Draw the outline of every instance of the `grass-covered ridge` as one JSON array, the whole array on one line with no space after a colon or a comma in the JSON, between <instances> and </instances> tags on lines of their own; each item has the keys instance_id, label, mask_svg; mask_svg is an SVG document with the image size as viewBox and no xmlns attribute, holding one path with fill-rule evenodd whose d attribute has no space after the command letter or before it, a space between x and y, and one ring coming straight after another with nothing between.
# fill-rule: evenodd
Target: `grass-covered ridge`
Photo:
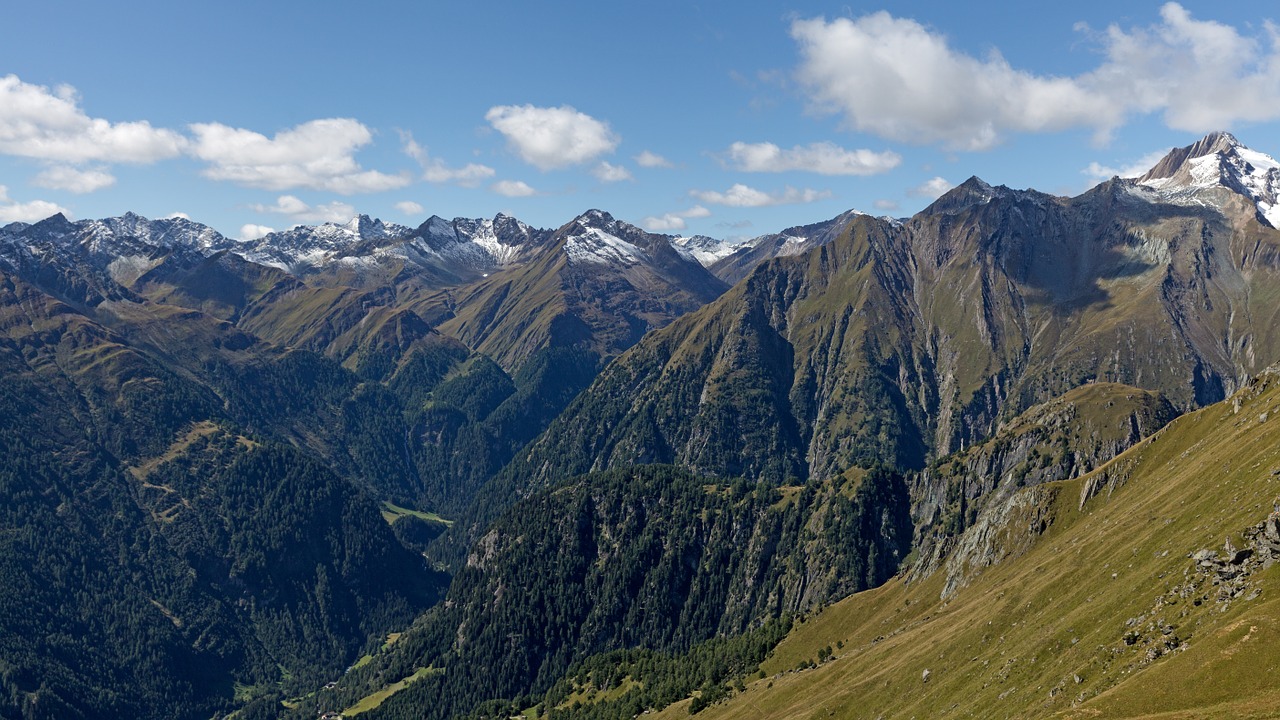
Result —
<instances>
[{"instance_id":1,"label":"grass-covered ridge","mask_svg":"<svg viewBox=\"0 0 1280 720\"><path fill-rule=\"evenodd\" d=\"M944 573L914 583L901 579L838 603L797 627L763 666L767 676L732 698L705 711L706 718L881 717L1271 717L1280 712L1277 672L1280 665L1280 577L1275 568L1253 569L1234 598L1227 598L1190 555L1204 549L1218 551L1228 539L1238 548L1250 547L1242 534L1272 514L1280 488L1280 373L1266 373L1233 399L1179 419L1147 441L1084 478L1027 488L1016 495L1024 512L1008 512L1009 523L993 528L992 536L1013 550L1001 563L975 573L969 585L943 601ZM686 717L687 703L671 707L658 717ZM827 647L834 647L833 658L817 662Z\"/></svg>"}]
</instances>

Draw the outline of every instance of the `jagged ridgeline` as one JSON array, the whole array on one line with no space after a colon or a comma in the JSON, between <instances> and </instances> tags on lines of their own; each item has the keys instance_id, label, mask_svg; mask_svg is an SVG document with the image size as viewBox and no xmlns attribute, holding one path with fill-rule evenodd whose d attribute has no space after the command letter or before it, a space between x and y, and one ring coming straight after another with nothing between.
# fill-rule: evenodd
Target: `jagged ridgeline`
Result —
<instances>
[{"instance_id":1,"label":"jagged ridgeline","mask_svg":"<svg viewBox=\"0 0 1280 720\"><path fill-rule=\"evenodd\" d=\"M1074 199L991 186L972 178L906 222L857 215L829 242L801 255L769 259L715 302L650 335L618 360L517 460L519 482L538 484L583 471L650 461L678 463L706 474L783 481L834 476L848 467L880 461L910 469L989 436L1001 420L1089 381L1119 382L1161 392L1180 410L1216 401L1280 357L1280 235L1260 213L1261 202L1217 182L1190 188L1165 182L1159 188L1115 178ZM1240 146L1218 139L1215 153L1194 161L1229 163Z\"/></svg>"},{"instance_id":2,"label":"jagged ridgeline","mask_svg":"<svg viewBox=\"0 0 1280 720\"><path fill-rule=\"evenodd\" d=\"M710 711L763 660L767 673L828 660L843 648L796 646L814 624L805 621L768 660L792 613L810 613L853 593L857 618L915 617L924 596L862 595L906 567L915 587L953 603L1040 541L1010 527L1051 535L1074 522L1059 506L1067 479L1101 466L1080 487L1085 509L1126 493L1131 460L1107 461L1179 414L1225 398L1280 358L1280 217L1275 213L1280 164L1220 133L1170 155L1140 180L1111 180L1070 199L967 181L911 219L874 218L857 212L741 242L653 235L594 210L550 231L511 218L428 220L414 229L366 217L236 242L187 219L117 218L71 222L62 217L0 227L0 489L6 497L4 573L14 589L0 615L0 715L40 717L207 717L240 709L242 718L347 709L386 717L543 711L620 718L690 700ZM1266 570L1202 552L1177 592L1189 599L1211 575L1233 588ZM1225 514L1207 494L1195 516L1170 515L1179 527ZM1143 611L1134 645L1157 648L1155 616ZM902 612L859 597L911 599ZM425 553L455 573L449 588Z\"/></svg>"}]
</instances>

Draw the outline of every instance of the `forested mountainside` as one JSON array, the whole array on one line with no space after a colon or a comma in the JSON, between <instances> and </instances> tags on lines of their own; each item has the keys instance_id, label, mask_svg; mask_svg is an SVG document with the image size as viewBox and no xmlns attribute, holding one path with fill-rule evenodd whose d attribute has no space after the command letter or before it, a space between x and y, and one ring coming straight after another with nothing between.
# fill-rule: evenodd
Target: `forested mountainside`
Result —
<instances>
[{"instance_id":1,"label":"forested mountainside","mask_svg":"<svg viewBox=\"0 0 1280 720\"><path fill-rule=\"evenodd\" d=\"M682 652L709 638L745 633L783 615L808 611L832 599L878 585L893 574L910 547L911 527L903 478L885 469L862 473L819 487L767 489L742 481L725 486L668 466L643 466L590 475L522 500L488 530L454 578L445 602L425 615L388 650L329 690L299 704L298 717L348 707L380 687L378 680L401 679L427 667L436 670L383 704L373 717L452 717L491 699L542 696L576 663L620 647ZM900 509L893 517L882 514L887 506Z\"/></svg>"},{"instance_id":2,"label":"forested mountainside","mask_svg":"<svg viewBox=\"0 0 1280 720\"><path fill-rule=\"evenodd\" d=\"M480 277L523 269L524 255L495 253L486 264L440 239L437 223L399 243L388 226L361 218L347 226L292 231L245 248L185 219L152 221L133 216L73 223L61 217L0 230L0 304L6 413L3 455L11 543L6 574L19 589L5 618L7 714L43 717L203 717L233 709L252 697L305 690L337 674L376 638L405 625L440 598L449 577L433 568L420 553L445 527L433 513L458 513L478 487L557 414L626 338L593 345L595 330L627 319L609 315L588 316L572 338L545 337L526 344L511 371L432 326L444 314L467 307L446 298L449 288L429 286L450 254L437 252L428 269L406 268L407 246L452 249ZM536 251L565 255L545 242L551 236L500 217L487 226L521 230ZM354 256L387 279L341 285ZM719 293L720 283L694 262L677 259L691 278L707 281L693 293ZM683 308L678 302L644 311L653 325ZM282 262L286 248L301 253L307 261Z\"/></svg>"},{"instance_id":3,"label":"forested mountainside","mask_svg":"<svg viewBox=\"0 0 1280 720\"><path fill-rule=\"evenodd\" d=\"M0 715L25 717L267 717L343 710L387 717L554 713L583 718L712 707L782 661L826 668L856 633L815 646L812 616L838 600L858 634L892 621L879 597L960 602L1082 512L1126 493L1136 445L1174 418L1248 388L1235 407L1270 392L1263 369L1280 360L1280 234L1272 223L1280 166L1222 133L1171 154L1140 180L1113 179L1073 199L992 186L974 177L910 219L878 218L856 212L735 244L647 233L594 209L551 231L531 228L513 218L429 220L415 229L358 216L349 223L301 227L242 244L186 219L49 220L0 227L0 491L7 495L5 575L18 590L1 613ZM1189 464L1229 453L1201 438L1180 450ZM1061 498L1087 472L1073 516ZM1243 563L1201 556L1205 573ZM1245 454L1264 452L1223 424Z\"/></svg>"}]
</instances>

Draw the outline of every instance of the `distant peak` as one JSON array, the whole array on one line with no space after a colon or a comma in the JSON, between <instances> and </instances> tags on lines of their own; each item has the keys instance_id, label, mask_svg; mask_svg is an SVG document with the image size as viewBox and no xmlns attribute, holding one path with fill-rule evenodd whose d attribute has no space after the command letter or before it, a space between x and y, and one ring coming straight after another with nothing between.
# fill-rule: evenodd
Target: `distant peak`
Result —
<instances>
[{"instance_id":1,"label":"distant peak","mask_svg":"<svg viewBox=\"0 0 1280 720\"><path fill-rule=\"evenodd\" d=\"M72 228L72 224L63 213L59 212L34 224L35 227L47 230L64 230Z\"/></svg>"},{"instance_id":2,"label":"distant peak","mask_svg":"<svg viewBox=\"0 0 1280 720\"><path fill-rule=\"evenodd\" d=\"M597 209L592 209L585 212L578 217L577 221L585 225L607 225L616 221L608 212Z\"/></svg>"},{"instance_id":3,"label":"distant peak","mask_svg":"<svg viewBox=\"0 0 1280 720\"><path fill-rule=\"evenodd\" d=\"M381 225L381 221L373 219L368 214L357 214L350 219L344 226L359 234L365 229Z\"/></svg>"},{"instance_id":4,"label":"distant peak","mask_svg":"<svg viewBox=\"0 0 1280 720\"><path fill-rule=\"evenodd\" d=\"M987 203L999 196L1008 189L1002 186L994 187L975 175L949 190L927 207L923 212L930 214L945 214L955 212L964 208Z\"/></svg>"},{"instance_id":5,"label":"distant peak","mask_svg":"<svg viewBox=\"0 0 1280 720\"><path fill-rule=\"evenodd\" d=\"M1155 167L1135 181L1175 200L1185 196L1195 203L1203 200L1202 192L1224 188L1249 198L1255 202L1259 219L1273 227L1280 227L1280 163L1267 154L1249 149L1228 132L1212 132L1188 147L1172 149Z\"/></svg>"},{"instance_id":6,"label":"distant peak","mask_svg":"<svg viewBox=\"0 0 1280 720\"><path fill-rule=\"evenodd\" d=\"M1204 153L1229 150L1236 147L1243 147L1242 143L1232 134L1225 131L1215 131L1208 134L1192 147L1207 145L1210 149Z\"/></svg>"},{"instance_id":7,"label":"distant peak","mask_svg":"<svg viewBox=\"0 0 1280 720\"><path fill-rule=\"evenodd\" d=\"M1231 133L1223 131L1213 131L1189 146L1173 149L1145 174L1137 179L1139 183L1148 184L1152 181L1176 178L1185 167L1187 163L1198 158L1216 154L1231 154L1247 148Z\"/></svg>"}]
</instances>

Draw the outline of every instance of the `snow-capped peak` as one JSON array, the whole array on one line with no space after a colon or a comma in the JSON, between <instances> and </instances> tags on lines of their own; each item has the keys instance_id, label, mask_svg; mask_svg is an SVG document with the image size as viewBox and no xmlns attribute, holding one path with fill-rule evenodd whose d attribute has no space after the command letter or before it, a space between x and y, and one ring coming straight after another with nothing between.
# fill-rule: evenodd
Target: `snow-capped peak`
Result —
<instances>
[{"instance_id":1,"label":"snow-capped peak","mask_svg":"<svg viewBox=\"0 0 1280 720\"><path fill-rule=\"evenodd\" d=\"M1228 132L1214 132L1192 145L1173 150L1148 172L1137 180L1138 184L1156 190L1164 199L1175 202L1201 202L1201 191L1222 187L1254 200L1260 217L1273 227L1280 228L1280 210L1277 201L1280 190L1280 163L1270 156L1246 147Z\"/></svg>"},{"instance_id":2,"label":"snow-capped peak","mask_svg":"<svg viewBox=\"0 0 1280 720\"><path fill-rule=\"evenodd\" d=\"M648 260L648 253L633 241L645 233L636 227L615 219L608 213L593 209L579 216L568 226L563 250L571 263L620 264L624 266L631 266Z\"/></svg>"},{"instance_id":3,"label":"snow-capped peak","mask_svg":"<svg viewBox=\"0 0 1280 720\"><path fill-rule=\"evenodd\" d=\"M753 238L739 237L724 239L719 239L703 235L673 237L671 241L672 246L682 253L693 259L705 267L733 254L743 247L753 244Z\"/></svg>"}]
</instances>

